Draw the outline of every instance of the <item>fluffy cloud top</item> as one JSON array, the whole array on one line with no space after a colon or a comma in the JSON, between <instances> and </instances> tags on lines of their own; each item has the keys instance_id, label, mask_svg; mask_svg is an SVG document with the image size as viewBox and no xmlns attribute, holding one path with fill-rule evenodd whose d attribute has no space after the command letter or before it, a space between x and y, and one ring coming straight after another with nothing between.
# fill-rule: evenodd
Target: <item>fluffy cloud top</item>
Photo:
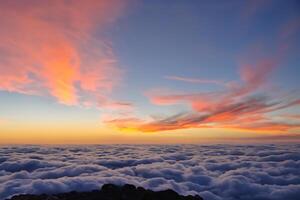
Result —
<instances>
[{"instance_id":1,"label":"fluffy cloud top","mask_svg":"<svg viewBox=\"0 0 300 200\"><path fill-rule=\"evenodd\" d=\"M240 145L205 145L140 145L136 146L128 145L71 146L48 147L44 146L9 146L0 148L0 199L4 199L16 194L27 193L37 194L42 193L54 193L72 191L86 191L96 189L105 183L123 184L128 183L155 190L161 190L170 188L182 194L199 194L206 199L225 200L249 199L253 200L266 199L276 200L285 199L294 200L300 195L300 158L299 153L300 145L250 145L246 146Z\"/></svg>"}]
</instances>

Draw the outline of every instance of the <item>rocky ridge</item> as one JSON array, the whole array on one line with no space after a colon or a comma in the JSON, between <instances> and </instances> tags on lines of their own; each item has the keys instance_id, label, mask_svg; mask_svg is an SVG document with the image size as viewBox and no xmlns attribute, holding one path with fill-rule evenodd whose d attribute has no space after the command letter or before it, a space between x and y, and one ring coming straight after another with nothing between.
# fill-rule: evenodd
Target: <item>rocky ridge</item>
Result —
<instances>
[{"instance_id":1,"label":"rocky ridge","mask_svg":"<svg viewBox=\"0 0 300 200\"><path fill-rule=\"evenodd\" d=\"M155 192L151 190L147 190L141 187L136 187L132 185L127 184L123 186L118 186L111 184L105 184L100 190L96 190L88 192L73 192L48 195L50 194L32 195L18 195L11 198L10 200L202 200L204 199L197 195L193 196L189 195L185 196L180 195L174 191L169 189L168 190L160 191Z\"/></svg>"}]
</instances>

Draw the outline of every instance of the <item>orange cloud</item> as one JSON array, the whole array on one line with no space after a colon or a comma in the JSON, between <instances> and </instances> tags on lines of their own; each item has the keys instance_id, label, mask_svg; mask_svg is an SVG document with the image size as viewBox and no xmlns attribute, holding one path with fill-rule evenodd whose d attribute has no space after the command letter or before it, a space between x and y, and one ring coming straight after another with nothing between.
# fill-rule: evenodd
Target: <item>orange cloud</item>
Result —
<instances>
[{"instance_id":1,"label":"orange cloud","mask_svg":"<svg viewBox=\"0 0 300 200\"><path fill-rule=\"evenodd\" d=\"M52 96L60 102L66 104L82 104L91 101L96 103L98 97L93 94L104 95L112 89L120 77L120 71L117 66L117 61L114 55L109 41L99 35L95 38L96 31L101 31L115 21L117 17L121 14L125 6L124 1L114 0L109 1L95 0L78 1L74 0L65 1L55 0L37 1L39 0L30 0L25 2L21 1L6 1L1 3L0 8L0 23L1 27L0 32L0 89L3 90L28 94Z\"/></svg>"},{"instance_id":2,"label":"orange cloud","mask_svg":"<svg viewBox=\"0 0 300 200\"><path fill-rule=\"evenodd\" d=\"M292 129L300 127L300 123L290 122L285 118L280 121L276 121L267 115L272 112L299 105L299 99L294 97L282 97L265 92L264 87L272 71L278 64L277 59L261 59L255 65L243 64L240 71L240 81L227 86L224 90L214 92L210 92L187 94L156 94L153 92L147 94L153 104L159 105L182 104L189 104L193 111L151 120L130 119L130 124L127 120L121 119L107 121L109 123L114 124L118 127L126 127L146 132L150 132L191 128L221 128L269 132L286 132ZM263 92L265 94L259 94Z\"/></svg>"},{"instance_id":3,"label":"orange cloud","mask_svg":"<svg viewBox=\"0 0 300 200\"><path fill-rule=\"evenodd\" d=\"M266 132L264 131L275 132L285 132L291 129L300 128L300 123L293 123L285 120L278 121L274 121L266 116L269 110L276 107L278 103L270 103L268 98L262 97L250 97L242 102L239 102L221 106L220 106L212 111L203 110L202 112L194 111L192 112L182 113L158 119L148 120L142 120L137 118L123 119L115 119L106 121L106 123L112 124L122 129L128 128L146 132L150 132L181 129L192 128L222 128L244 130L259 131Z\"/></svg>"}]
</instances>

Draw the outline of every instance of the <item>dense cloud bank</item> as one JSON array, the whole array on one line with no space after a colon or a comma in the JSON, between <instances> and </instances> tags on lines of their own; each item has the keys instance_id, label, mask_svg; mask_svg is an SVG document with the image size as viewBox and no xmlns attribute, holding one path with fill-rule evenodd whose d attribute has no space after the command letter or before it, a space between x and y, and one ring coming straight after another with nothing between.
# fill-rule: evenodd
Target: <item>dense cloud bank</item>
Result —
<instances>
[{"instance_id":1,"label":"dense cloud bank","mask_svg":"<svg viewBox=\"0 0 300 200\"><path fill-rule=\"evenodd\" d=\"M100 188L105 182L120 185L127 183L157 191L170 188L183 195L198 194L208 200L234 200L239 199L250 200L263 200L297 199L300 195L300 144L289 145L242 145L238 146L228 145L165 145L106 145L84 146L0 146L0 200L4 199L16 194L27 193L31 194L68 192L73 190L80 191L87 191Z\"/></svg>"}]
</instances>

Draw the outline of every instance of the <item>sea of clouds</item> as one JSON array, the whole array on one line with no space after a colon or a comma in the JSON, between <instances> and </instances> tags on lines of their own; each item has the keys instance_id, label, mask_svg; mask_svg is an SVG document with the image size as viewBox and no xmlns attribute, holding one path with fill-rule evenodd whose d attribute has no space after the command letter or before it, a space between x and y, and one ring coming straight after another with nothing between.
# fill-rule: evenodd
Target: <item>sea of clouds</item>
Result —
<instances>
[{"instance_id":1,"label":"sea of clouds","mask_svg":"<svg viewBox=\"0 0 300 200\"><path fill-rule=\"evenodd\" d=\"M295 200L300 198L300 144L291 144L287 145L104 145L82 146L0 146L0 200L5 199L14 195L24 193L38 194L43 193L56 193L72 191L87 191L100 188L104 183L112 183L121 185L127 183L154 190L163 190L169 188L185 195L190 194L198 194L208 200L269 200Z\"/></svg>"}]
</instances>

